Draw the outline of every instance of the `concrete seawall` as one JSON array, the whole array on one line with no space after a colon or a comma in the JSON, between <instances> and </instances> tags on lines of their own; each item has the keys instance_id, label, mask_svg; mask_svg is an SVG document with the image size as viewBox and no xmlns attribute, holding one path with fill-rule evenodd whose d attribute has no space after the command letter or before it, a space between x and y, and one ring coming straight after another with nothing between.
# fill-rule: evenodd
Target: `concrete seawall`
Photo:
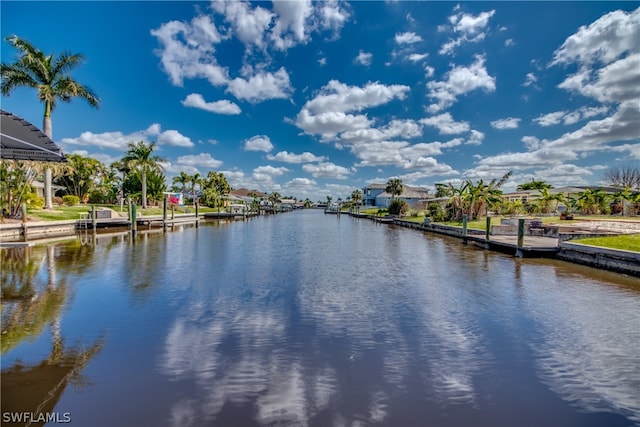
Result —
<instances>
[{"instance_id":1,"label":"concrete seawall","mask_svg":"<svg viewBox=\"0 0 640 427\"><path fill-rule=\"evenodd\" d=\"M556 254L556 258L567 261L635 276L640 277L640 252L635 252L598 247L570 242L560 242L560 251Z\"/></svg>"}]
</instances>

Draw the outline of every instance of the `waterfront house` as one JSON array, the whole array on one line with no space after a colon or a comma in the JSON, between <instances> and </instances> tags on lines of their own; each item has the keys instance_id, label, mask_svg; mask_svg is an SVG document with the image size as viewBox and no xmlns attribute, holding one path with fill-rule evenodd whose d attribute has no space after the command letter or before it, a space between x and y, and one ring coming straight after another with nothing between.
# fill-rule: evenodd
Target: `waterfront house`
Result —
<instances>
[{"instance_id":1,"label":"waterfront house","mask_svg":"<svg viewBox=\"0 0 640 427\"><path fill-rule=\"evenodd\" d=\"M370 184L362 189L363 193L363 206L377 206L384 208L389 206L392 198L392 194L385 192L386 184ZM428 189L421 187L414 187L406 185L403 185L403 191L401 195L394 197L403 200L411 207L416 208L424 208L426 205L426 201L430 196Z\"/></svg>"}]
</instances>

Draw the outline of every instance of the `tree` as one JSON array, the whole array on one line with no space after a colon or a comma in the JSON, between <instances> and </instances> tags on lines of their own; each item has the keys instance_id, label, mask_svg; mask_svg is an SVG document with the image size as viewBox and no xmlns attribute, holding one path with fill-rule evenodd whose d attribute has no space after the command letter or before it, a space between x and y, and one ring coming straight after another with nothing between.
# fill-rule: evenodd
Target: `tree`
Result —
<instances>
[{"instance_id":1,"label":"tree","mask_svg":"<svg viewBox=\"0 0 640 427\"><path fill-rule=\"evenodd\" d=\"M190 182L191 178L190 175L186 174L183 170L177 176L173 177L172 182L174 184L181 184L179 191L184 194L186 186L186 184Z\"/></svg>"},{"instance_id":2,"label":"tree","mask_svg":"<svg viewBox=\"0 0 640 427\"><path fill-rule=\"evenodd\" d=\"M202 179L200 174L198 173L193 174L195 175L190 176L190 180L192 192L192 201L195 207L196 199L196 185L200 185L202 188L203 179Z\"/></svg>"},{"instance_id":3,"label":"tree","mask_svg":"<svg viewBox=\"0 0 640 427\"><path fill-rule=\"evenodd\" d=\"M208 206L220 208L221 198L227 195L231 191L231 187L228 182L224 174L220 172L210 171L201 184L201 199L202 203Z\"/></svg>"},{"instance_id":4,"label":"tree","mask_svg":"<svg viewBox=\"0 0 640 427\"><path fill-rule=\"evenodd\" d=\"M351 195L351 199L356 208L356 211L359 212L359 207L363 199L363 194L361 190L357 189L353 191Z\"/></svg>"},{"instance_id":5,"label":"tree","mask_svg":"<svg viewBox=\"0 0 640 427\"><path fill-rule=\"evenodd\" d=\"M640 168L636 166L628 165L623 167L613 167L609 169L604 173L604 177L609 186L624 188L629 187L633 190L640 191Z\"/></svg>"},{"instance_id":6,"label":"tree","mask_svg":"<svg viewBox=\"0 0 640 427\"><path fill-rule=\"evenodd\" d=\"M7 160L2 160L0 163L0 193L2 196L0 202L2 208L3 216L18 217L22 203L27 203L32 202L34 198L33 194L32 183L39 173L39 162Z\"/></svg>"},{"instance_id":7,"label":"tree","mask_svg":"<svg viewBox=\"0 0 640 427\"><path fill-rule=\"evenodd\" d=\"M272 205L273 213L276 213L276 206L275 208L276 203L280 200L281 196L280 195L278 192L273 192L269 194L268 199L271 203Z\"/></svg>"},{"instance_id":8,"label":"tree","mask_svg":"<svg viewBox=\"0 0 640 427\"><path fill-rule=\"evenodd\" d=\"M132 169L139 171L141 175L142 195L142 207L144 210L147 206L147 176L150 171L162 172L164 170L160 163L166 161L164 158L153 154L155 143L146 144L142 140L136 143L132 142L127 143L128 149L122 160Z\"/></svg>"},{"instance_id":9,"label":"tree","mask_svg":"<svg viewBox=\"0 0 640 427\"><path fill-rule=\"evenodd\" d=\"M1 95L8 96L16 87L28 87L37 89L38 98L44 105L43 133L53 140L51 114L56 107L58 100L69 102L76 97L86 100L90 106L98 108L100 100L90 88L75 81L68 73L84 61L84 55L64 52L56 56L46 55L27 41L14 35L5 39L19 52L18 60L12 64L0 63L0 75L2 79L0 86ZM52 208L52 171L48 167L45 172L45 209Z\"/></svg>"},{"instance_id":10,"label":"tree","mask_svg":"<svg viewBox=\"0 0 640 427\"><path fill-rule=\"evenodd\" d=\"M561 193L550 193L548 188L541 188L540 191L540 195L536 202L538 208L541 213L547 214L557 209L557 205L561 202L565 202L565 196ZM552 203L555 202L555 205Z\"/></svg>"},{"instance_id":11,"label":"tree","mask_svg":"<svg viewBox=\"0 0 640 427\"><path fill-rule=\"evenodd\" d=\"M536 181L532 178L531 182L528 182L524 184L518 185L517 188L518 191L537 190L550 189L554 187L544 181Z\"/></svg>"},{"instance_id":12,"label":"tree","mask_svg":"<svg viewBox=\"0 0 640 427\"><path fill-rule=\"evenodd\" d=\"M389 179L385 188L385 191L391 195L391 200L392 202L396 195L397 196L401 195L403 191L404 187L403 186L402 180L397 178L391 178L393 179Z\"/></svg>"},{"instance_id":13,"label":"tree","mask_svg":"<svg viewBox=\"0 0 640 427\"><path fill-rule=\"evenodd\" d=\"M59 184L67 188L69 194L77 196L81 202L86 203L90 193L98 188L102 180L102 176L106 172L106 168L103 163L95 159L75 154L70 154L66 156L68 161L66 169L58 180Z\"/></svg>"}]
</instances>

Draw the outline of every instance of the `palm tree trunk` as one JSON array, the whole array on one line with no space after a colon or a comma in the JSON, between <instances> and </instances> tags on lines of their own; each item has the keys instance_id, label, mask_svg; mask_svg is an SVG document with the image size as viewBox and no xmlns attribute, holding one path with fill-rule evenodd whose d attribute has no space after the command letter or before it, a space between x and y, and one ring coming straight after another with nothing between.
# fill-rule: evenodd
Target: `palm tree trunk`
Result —
<instances>
[{"instance_id":1,"label":"palm tree trunk","mask_svg":"<svg viewBox=\"0 0 640 427\"><path fill-rule=\"evenodd\" d=\"M52 209L52 171L50 167L46 167L45 171L44 182L45 209ZM48 102L45 105L45 114L43 122L43 133L47 136L52 140L52 123L50 115Z\"/></svg>"}]
</instances>

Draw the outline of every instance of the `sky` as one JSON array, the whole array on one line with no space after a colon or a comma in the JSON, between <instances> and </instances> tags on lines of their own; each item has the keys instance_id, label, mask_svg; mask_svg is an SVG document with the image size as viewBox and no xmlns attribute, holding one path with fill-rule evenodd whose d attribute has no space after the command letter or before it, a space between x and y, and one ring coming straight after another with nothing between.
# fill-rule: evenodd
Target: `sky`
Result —
<instances>
[{"instance_id":1,"label":"sky","mask_svg":"<svg viewBox=\"0 0 640 427\"><path fill-rule=\"evenodd\" d=\"M354 189L400 177L405 184L433 188L436 183L499 179L509 170L514 174L503 188L506 192L534 178L557 186L602 184L607 168L640 165L640 2L466 2L362 1L190 2L184 1L44 2L0 1L1 62L14 62L17 52L3 39L15 33L46 53L72 52L85 54L86 62L71 73L77 81L92 88L102 100L98 110L80 99L58 104L52 115L54 139L65 152L93 157L107 164L122 158L130 141L156 142L157 154L163 157L168 184L177 173L223 172L234 189L243 187L305 199L347 198ZM20 88L1 98L1 108L41 126L43 109L34 89Z\"/></svg>"}]
</instances>

